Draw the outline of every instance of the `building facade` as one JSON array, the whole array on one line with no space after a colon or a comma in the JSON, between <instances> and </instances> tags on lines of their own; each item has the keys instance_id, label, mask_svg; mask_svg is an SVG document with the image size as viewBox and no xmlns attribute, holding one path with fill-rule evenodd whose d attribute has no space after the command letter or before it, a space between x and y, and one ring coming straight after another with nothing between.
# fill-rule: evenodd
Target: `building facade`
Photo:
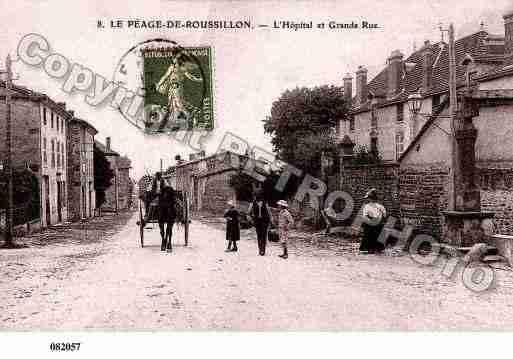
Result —
<instances>
[{"instance_id":1,"label":"building facade","mask_svg":"<svg viewBox=\"0 0 513 359\"><path fill-rule=\"evenodd\" d=\"M111 138L107 136L105 145L95 139L95 146L102 152L109 163L109 165L114 174L114 176L111 181L111 185L105 190L105 202L102 204L101 209L102 211L113 212L117 212L119 209L119 198L117 168L117 159L120 155L116 152L111 149Z\"/></svg>"},{"instance_id":2,"label":"building facade","mask_svg":"<svg viewBox=\"0 0 513 359\"><path fill-rule=\"evenodd\" d=\"M131 161L127 156L122 156L117 152L112 150L111 145L111 138L107 136L105 145L97 141L94 142L96 147L104 154L114 174L114 176L111 181L111 185L105 192L105 203L101 206L102 211L115 212L129 208L131 204L132 192L133 194L132 182L130 178Z\"/></svg>"},{"instance_id":3,"label":"building facade","mask_svg":"<svg viewBox=\"0 0 513 359\"><path fill-rule=\"evenodd\" d=\"M385 68L367 84L367 71L362 65L356 73L356 95L352 95L352 80L349 74L344 79L345 95L351 106L350 116L339 124L339 137L378 152L384 162L394 166L387 169L389 184L382 192L403 222L431 232L438 236L444 224L444 212L450 207L452 142L453 138L449 113L449 63L448 44L444 42L433 44L426 41L423 47L406 58L398 50L392 51ZM513 234L513 144L512 140L513 124L513 13L504 15L505 35L496 35L481 31L459 39L455 42L457 90L460 102L464 97L476 105L476 115L471 119L477 134L474 151L482 209L496 213L494 223L498 232ZM420 98L421 104L420 113L409 112L409 106L415 97ZM369 174L363 182L372 187L384 183L382 179L376 177L374 182L368 180L373 176ZM351 169L346 166L346 175L358 173L362 169Z\"/></svg>"},{"instance_id":4,"label":"building facade","mask_svg":"<svg viewBox=\"0 0 513 359\"><path fill-rule=\"evenodd\" d=\"M97 130L87 122L74 116L69 122L67 135L68 139L68 197L69 219L76 220L90 218L94 216L96 205L96 200L94 184L94 151L93 147L94 143L94 137L97 133Z\"/></svg>"},{"instance_id":5,"label":"building facade","mask_svg":"<svg viewBox=\"0 0 513 359\"><path fill-rule=\"evenodd\" d=\"M230 178L241 171L241 169L249 158L246 156L230 152L222 152L214 155L207 156L203 153L196 154L192 154L189 161L171 167L165 172L163 177L177 190L187 192L191 207L192 212L206 212L218 214L222 214L225 209L229 200L236 200L236 192L230 185ZM261 173L265 173L265 164L260 161L255 161L255 170ZM141 185L144 186L144 180ZM258 186L257 182L254 186Z\"/></svg>"},{"instance_id":6,"label":"building facade","mask_svg":"<svg viewBox=\"0 0 513 359\"><path fill-rule=\"evenodd\" d=\"M128 209L132 203L133 185L132 181L130 177L131 161L128 157L124 156L118 156L117 159L117 174L118 196L118 209Z\"/></svg>"},{"instance_id":7,"label":"building facade","mask_svg":"<svg viewBox=\"0 0 513 359\"><path fill-rule=\"evenodd\" d=\"M65 108L65 104L56 102L45 95L20 86L13 86L11 91L12 101L11 109L12 137L12 157L14 169L29 168L37 175L40 187L40 223L42 227L64 222L68 220L67 179L67 129L68 123L72 116ZM5 84L1 82L0 87L0 133L5 136L6 130L6 113L7 107L4 100L6 92ZM6 143L3 139L0 143L0 156L3 161L6 157Z\"/></svg>"}]
</instances>

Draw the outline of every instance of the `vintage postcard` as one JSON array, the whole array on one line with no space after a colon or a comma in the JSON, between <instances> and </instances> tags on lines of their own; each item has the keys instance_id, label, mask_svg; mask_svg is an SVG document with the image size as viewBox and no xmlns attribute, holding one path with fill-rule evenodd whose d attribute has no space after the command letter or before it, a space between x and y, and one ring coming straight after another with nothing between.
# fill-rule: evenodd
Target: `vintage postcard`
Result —
<instances>
[{"instance_id":1,"label":"vintage postcard","mask_svg":"<svg viewBox=\"0 0 513 359\"><path fill-rule=\"evenodd\" d=\"M4 357L54 355L156 355L282 357L412 355L490 356L501 344L481 344L485 331L513 331L513 24L512 0L447 2L441 0L201 1L158 0L136 1L0 1L0 218L0 340ZM394 332L422 332L423 336L394 338ZM451 335L471 330L478 339Z\"/></svg>"}]
</instances>

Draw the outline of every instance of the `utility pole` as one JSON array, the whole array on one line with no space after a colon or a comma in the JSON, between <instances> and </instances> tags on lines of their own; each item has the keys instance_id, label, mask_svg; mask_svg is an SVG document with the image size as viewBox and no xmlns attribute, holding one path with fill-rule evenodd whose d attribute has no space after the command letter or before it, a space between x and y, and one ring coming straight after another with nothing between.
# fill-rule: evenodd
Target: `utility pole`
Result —
<instances>
[{"instance_id":1,"label":"utility pole","mask_svg":"<svg viewBox=\"0 0 513 359\"><path fill-rule=\"evenodd\" d=\"M9 54L6 59L6 78L5 82L6 86L6 95L5 99L6 103L6 162L5 167L7 171L8 183L8 197L7 195L8 202L6 214L6 224L5 243L5 247L13 247L13 180L12 157L12 145L11 112L11 105L12 99L11 95L12 83L12 78L11 59Z\"/></svg>"}]
</instances>

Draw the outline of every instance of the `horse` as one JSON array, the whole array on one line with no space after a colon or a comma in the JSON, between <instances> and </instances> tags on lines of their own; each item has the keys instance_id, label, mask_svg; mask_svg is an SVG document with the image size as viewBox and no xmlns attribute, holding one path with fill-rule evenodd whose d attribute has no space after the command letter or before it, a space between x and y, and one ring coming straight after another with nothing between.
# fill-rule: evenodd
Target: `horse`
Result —
<instances>
[{"instance_id":1,"label":"horse","mask_svg":"<svg viewBox=\"0 0 513 359\"><path fill-rule=\"evenodd\" d=\"M176 206L176 193L173 188L169 186L164 186L157 202L157 217L162 241L161 248L162 252L166 250L170 252L172 251L172 232L173 226L176 220L177 215Z\"/></svg>"}]
</instances>

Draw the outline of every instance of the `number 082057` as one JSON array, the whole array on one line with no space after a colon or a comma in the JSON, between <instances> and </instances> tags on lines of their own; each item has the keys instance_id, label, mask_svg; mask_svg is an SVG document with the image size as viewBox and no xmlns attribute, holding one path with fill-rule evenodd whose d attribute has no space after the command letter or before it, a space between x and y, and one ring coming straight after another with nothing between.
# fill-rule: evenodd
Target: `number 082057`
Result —
<instances>
[{"instance_id":1,"label":"number 082057","mask_svg":"<svg viewBox=\"0 0 513 359\"><path fill-rule=\"evenodd\" d=\"M80 344L82 343L76 342L71 343L57 342L52 342L50 345L50 350L53 351L76 351L80 350Z\"/></svg>"}]
</instances>

